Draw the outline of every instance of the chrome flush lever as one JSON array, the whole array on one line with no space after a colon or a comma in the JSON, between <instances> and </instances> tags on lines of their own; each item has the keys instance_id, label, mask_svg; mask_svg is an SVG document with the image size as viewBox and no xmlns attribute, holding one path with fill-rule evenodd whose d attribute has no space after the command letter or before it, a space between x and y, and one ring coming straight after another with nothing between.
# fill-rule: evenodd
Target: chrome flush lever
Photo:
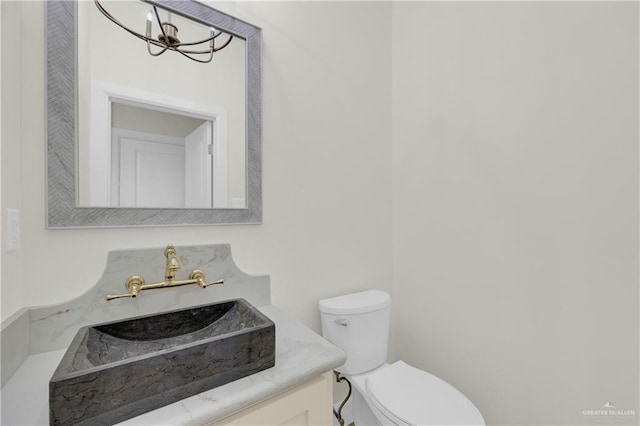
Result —
<instances>
[{"instance_id":1,"label":"chrome flush lever","mask_svg":"<svg viewBox=\"0 0 640 426\"><path fill-rule=\"evenodd\" d=\"M349 325L349 323L350 323L348 319L336 319L335 322L337 324L345 327Z\"/></svg>"}]
</instances>

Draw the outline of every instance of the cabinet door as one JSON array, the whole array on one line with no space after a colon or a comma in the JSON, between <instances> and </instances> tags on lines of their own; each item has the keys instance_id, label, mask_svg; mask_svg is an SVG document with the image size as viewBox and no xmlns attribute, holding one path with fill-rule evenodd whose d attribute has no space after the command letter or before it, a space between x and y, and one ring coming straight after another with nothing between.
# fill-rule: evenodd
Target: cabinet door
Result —
<instances>
[{"instance_id":1,"label":"cabinet door","mask_svg":"<svg viewBox=\"0 0 640 426\"><path fill-rule=\"evenodd\" d=\"M299 426L304 425L319 425L332 426L332 373L328 372L306 383L272 398L266 400L211 425L211 426L226 425L242 426L293 425Z\"/></svg>"}]
</instances>

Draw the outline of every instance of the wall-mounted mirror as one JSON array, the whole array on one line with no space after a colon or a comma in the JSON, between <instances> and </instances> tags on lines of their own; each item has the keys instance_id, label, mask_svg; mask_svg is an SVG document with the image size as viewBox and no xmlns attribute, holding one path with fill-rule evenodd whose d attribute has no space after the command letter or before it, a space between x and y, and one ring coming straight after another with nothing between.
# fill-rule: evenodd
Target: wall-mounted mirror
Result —
<instances>
[{"instance_id":1,"label":"wall-mounted mirror","mask_svg":"<svg viewBox=\"0 0 640 426\"><path fill-rule=\"evenodd\" d=\"M153 5L162 13L171 12L173 24L180 28L179 36L189 39L214 28L235 36L230 44L215 54L211 63L200 64L171 51L156 58L147 53L147 45L106 19L92 2L47 1L48 223L48 228L142 226L205 224L261 223L261 34L259 28L194 1L100 1L115 16L126 26L144 25L145 16Z\"/></svg>"}]
</instances>

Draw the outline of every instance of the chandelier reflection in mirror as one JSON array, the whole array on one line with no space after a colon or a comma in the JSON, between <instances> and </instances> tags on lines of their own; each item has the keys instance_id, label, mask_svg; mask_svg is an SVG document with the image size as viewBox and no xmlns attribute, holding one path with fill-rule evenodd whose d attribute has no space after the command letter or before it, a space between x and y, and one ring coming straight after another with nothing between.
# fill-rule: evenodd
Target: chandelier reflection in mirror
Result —
<instances>
[{"instance_id":1,"label":"chandelier reflection in mirror","mask_svg":"<svg viewBox=\"0 0 640 426\"><path fill-rule=\"evenodd\" d=\"M94 0L95 5L105 17L134 36L146 42L149 54L153 56L159 56L168 51L178 52L185 57L197 62L204 63L208 63L212 61L214 53L224 49L232 41L233 36L217 30L212 27L209 28L209 35L204 39L198 41L188 42L181 42L178 37L178 29L176 25L171 22L171 12L167 12L167 16L166 20L162 20L156 6L154 6L147 12L146 19L146 30L144 35L128 28L110 14L102 5L98 0ZM229 37L222 44L216 45L217 40L223 33ZM153 35L153 28L158 27L156 39Z\"/></svg>"}]
</instances>

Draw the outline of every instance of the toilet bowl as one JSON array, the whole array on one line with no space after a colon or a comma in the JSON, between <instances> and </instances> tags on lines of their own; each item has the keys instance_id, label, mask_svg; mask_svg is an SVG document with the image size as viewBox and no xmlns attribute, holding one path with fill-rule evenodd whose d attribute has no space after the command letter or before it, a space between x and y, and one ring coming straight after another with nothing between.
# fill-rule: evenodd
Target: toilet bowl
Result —
<instances>
[{"instance_id":1,"label":"toilet bowl","mask_svg":"<svg viewBox=\"0 0 640 426\"><path fill-rule=\"evenodd\" d=\"M347 362L337 369L350 380L354 387L352 404L353 420L356 425L485 425L484 420L480 412L468 398L454 387L443 380L425 371L413 367L402 361L387 364L389 326L390 320L390 296L383 291L371 290L322 300L319 306L321 312L323 336L347 353Z\"/></svg>"}]
</instances>

